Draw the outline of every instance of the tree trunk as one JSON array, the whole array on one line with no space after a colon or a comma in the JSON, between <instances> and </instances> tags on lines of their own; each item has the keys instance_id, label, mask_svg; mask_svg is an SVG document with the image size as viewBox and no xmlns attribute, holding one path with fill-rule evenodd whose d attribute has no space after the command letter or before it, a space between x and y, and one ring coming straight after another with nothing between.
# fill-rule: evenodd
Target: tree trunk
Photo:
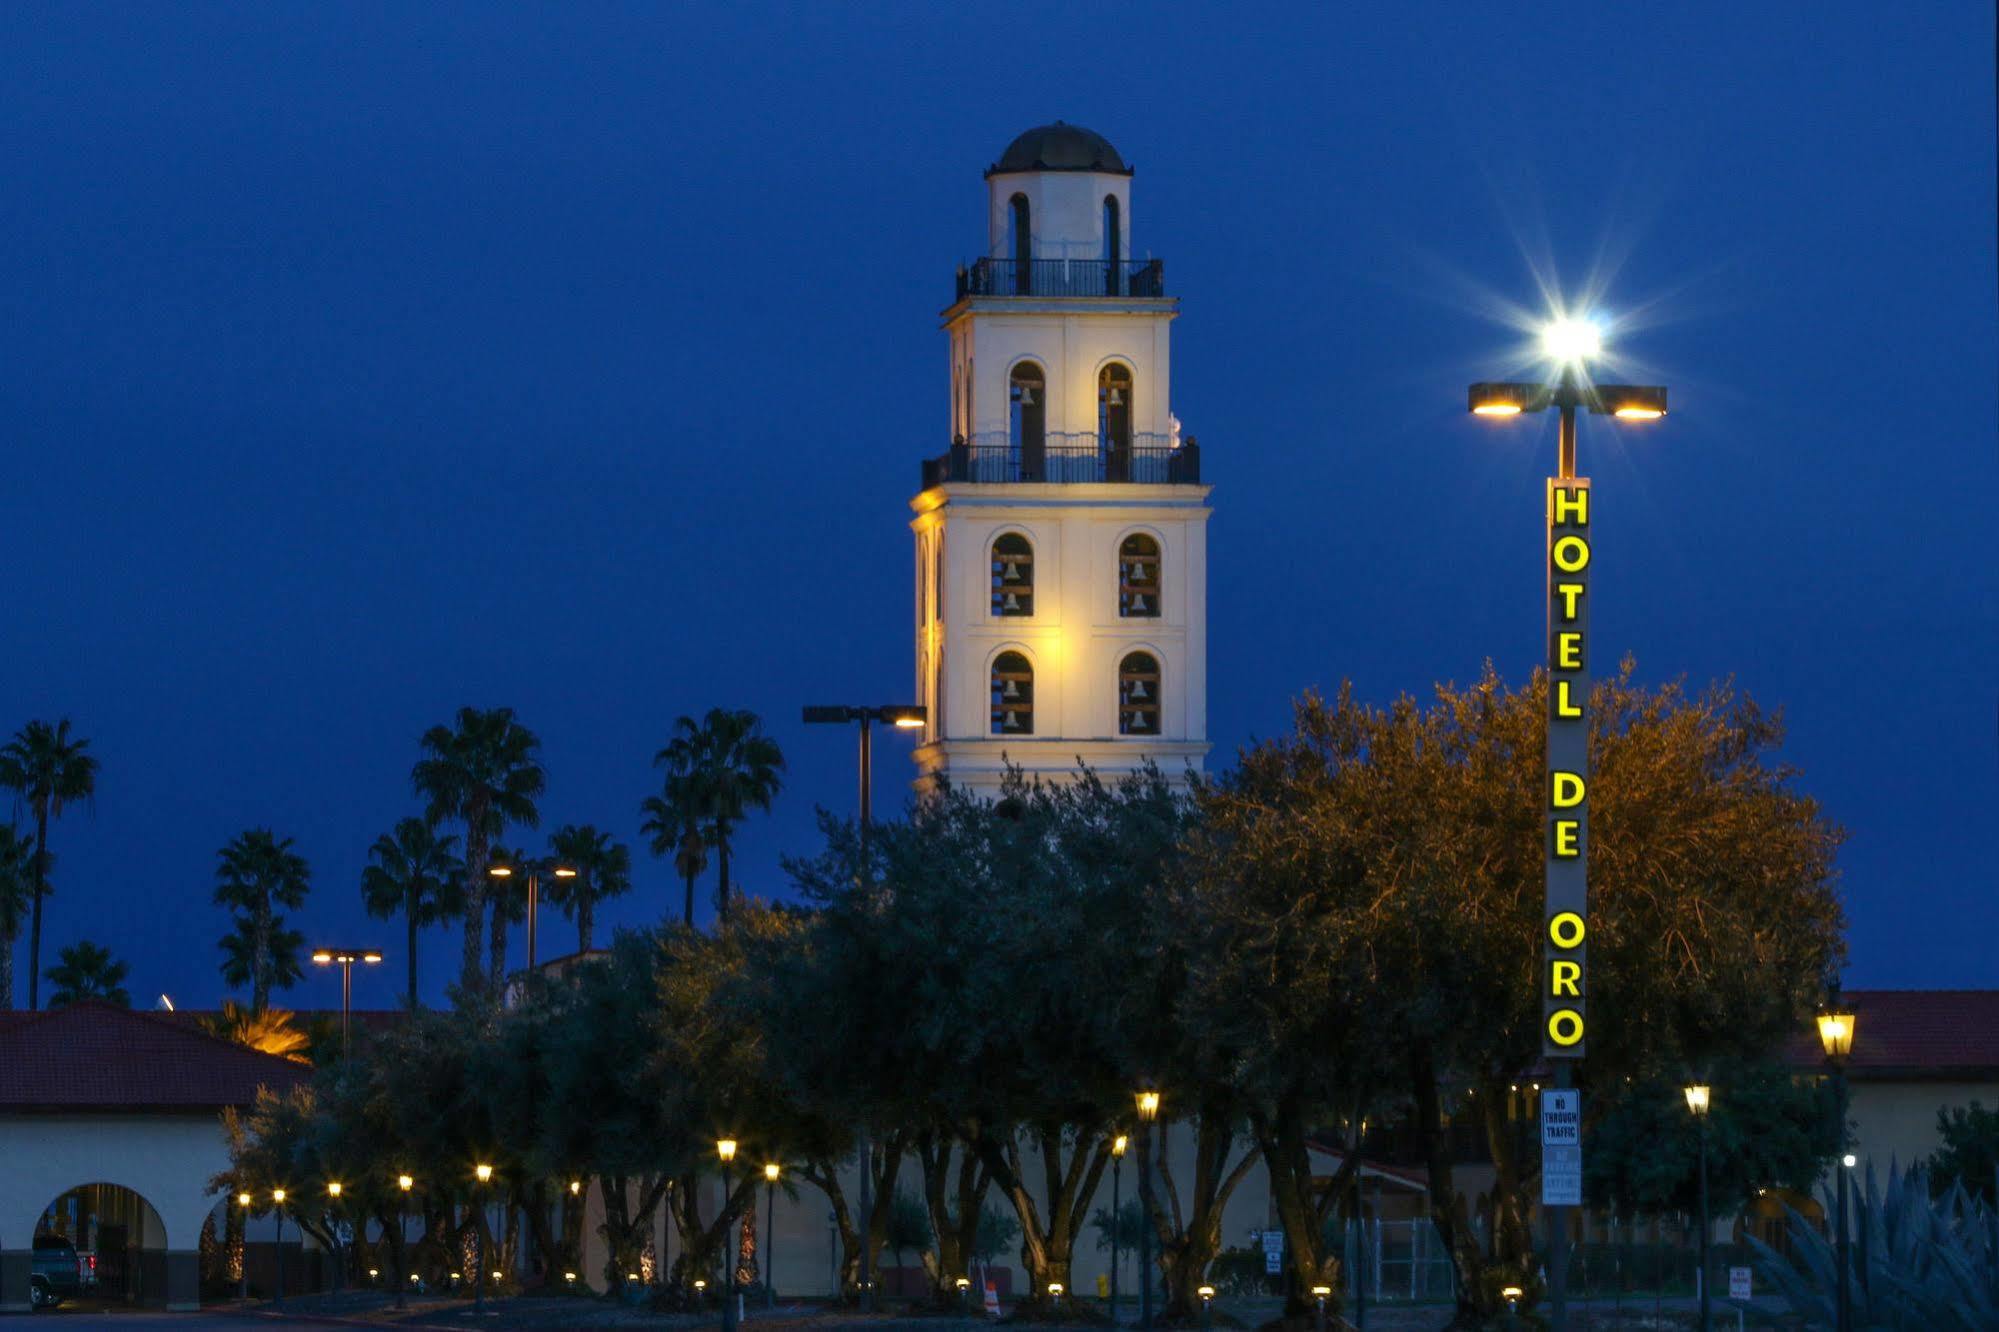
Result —
<instances>
[{"instance_id":1,"label":"tree trunk","mask_svg":"<svg viewBox=\"0 0 1999 1332\"><path fill-rule=\"evenodd\" d=\"M18 941L18 926L0 934L0 1011L12 1011L14 1007L14 965L13 950Z\"/></svg>"},{"instance_id":2,"label":"tree trunk","mask_svg":"<svg viewBox=\"0 0 1999 1332\"><path fill-rule=\"evenodd\" d=\"M637 1207L628 1191L630 1177L623 1175L604 1175L599 1177L599 1187L604 1200L604 1221L599 1230L606 1244L606 1264L604 1275L608 1289L616 1291L624 1285L628 1275L640 1271L641 1257L652 1236L652 1216L670 1182L666 1175L649 1174L639 1177Z\"/></svg>"},{"instance_id":3,"label":"tree trunk","mask_svg":"<svg viewBox=\"0 0 1999 1332\"><path fill-rule=\"evenodd\" d=\"M485 974L482 964L485 888L490 850L489 839L484 827L486 812L483 804L476 804L466 810L467 833L465 875L463 896L464 934L460 987L468 998L477 996L484 991Z\"/></svg>"},{"instance_id":4,"label":"tree trunk","mask_svg":"<svg viewBox=\"0 0 1999 1332\"><path fill-rule=\"evenodd\" d=\"M694 921L694 903L696 874L688 873L683 876L685 888L685 903L684 922L687 928L692 929Z\"/></svg>"},{"instance_id":5,"label":"tree trunk","mask_svg":"<svg viewBox=\"0 0 1999 1332\"><path fill-rule=\"evenodd\" d=\"M1027 1303L1044 1308L1051 1283L1073 1290L1070 1273L1077 1230L1111 1157L1097 1124L1075 1125L1075 1147L1065 1154L1063 1124L1044 1124L1029 1130L1036 1135L1044 1175L1043 1192L1049 1203L1045 1222L1022 1176L1016 1131L1003 1140L981 1128L971 1141L996 1183L1013 1204L1021 1224L1022 1260L1028 1271Z\"/></svg>"},{"instance_id":6,"label":"tree trunk","mask_svg":"<svg viewBox=\"0 0 1999 1332\"><path fill-rule=\"evenodd\" d=\"M593 931L593 911L594 903L589 889L586 885L578 890L577 903L577 919L579 934L579 953L586 953L590 950Z\"/></svg>"},{"instance_id":7,"label":"tree trunk","mask_svg":"<svg viewBox=\"0 0 1999 1332\"><path fill-rule=\"evenodd\" d=\"M504 993L509 924L507 904L502 896L512 888L510 879L499 889L500 897L489 893L489 966L490 992L495 998Z\"/></svg>"},{"instance_id":8,"label":"tree trunk","mask_svg":"<svg viewBox=\"0 0 1999 1332\"><path fill-rule=\"evenodd\" d=\"M38 1011L39 983L41 971L39 964L39 952L42 929L43 899L46 893L48 813L45 803L40 803L36 811L37 828L35 845L33 895L31 914L31 927L28 1010Z\"/></svg>"},{"instance_id":9,"label":"tree trunk","mask_svg":"<svg viewBox=\"0 0 1999 1332\"><path fill-rule=\"evenodd\" d=\"M267 1010L271 980L271 944L272 928L270 902L267 890L260 895L253 912L252 966L252 1012L261 1014Z\"/></svg>"},{"instance_id":10,"label":"tree trunk","mask_svg":"<svg viewBox=\"0 0 1999 1332\"><path fill-rule=\"evenodd\" d=\"M1155 1203L1153 1220L1168 1294L1164 1317L1198 1319L1200 1312L1199 1288L1204 1284L1208 1268L1222 1248L1222 1222L1230 1196L1259 1158L1254 1143L1230 1166L1229 1159L1237 1138L1226 1112L1212 1111L1197 1116L1189 1125L1195 1136L1194 1175L1189 1199L1192 1207L1183 1218L1180 1194L1168 1166L1165 1126L1161 1126L1155 1162ZM1162 1185L1167 1198L1164 1206L1156 1205L1157 1192Z\"/></svg>"},{"instance_id":11,"label":"tree trunk","mask_svg":"<svg viewBox=\"0 0 1999 1332\"><path fill-rule=\"evenodd\" d=\"M412 1013L418 1008L418 963L417 958L419 933L417 903L412 898L407 915L407 931L408 1007Z\"/></svg>"},{"instance_id":12,"label":"tree trunk","mask_svg":"<svg viewBox=\"0 0 1999 1332\"><path fill-rule=\"evenodd\" d=\"M730 894L730 880L729 871L731 850L727 825L718 819L717 826L718 876L718 921L725 926L729 916Z\"/></svg>"},{"instance_id":13,"label":"tree trunk","mask_svg":"<svg viewBox=\"0 0 1999 1332\"><path fill-rule=\"evenodd\" d=\"M957 1144L955 1135L929 1128L918 1135L914 1146L923 1176L923 1190L934 1239L935 1263L925 1265L931 1283L930 1300L938 1308L957 1309L956 1279L969 1276L971 1256L976 1247L978 1224L992 1176L974 1152L968 1149L958 1152L953 1188L952 1156Z\"/></svg>"},{"instance_id":14,"label":"tree trunk","mask_svg":"<svg viewBox=\"0 0 1999 1332\"><path fill-rule=\"evenodd\" d=\"M1514 1137L1506 1120L1506 1107L1495 1084L1479 1087L1480 1112L1496 1174L1492 1195L1493 1220L1491 1256L1496 1263L1526 1275L1535 1265L1534 1247Z\"/></svg>"},{"instance_id":15,"label":"tree trunk","mask_svg":"<svg viewBox=\"0 0 1999 1332\"><path fill-rule=\"evenodd\" d=\"M757 1214L753 1186L748 1205L742 1208L737 1219L740 1226L736 1257L737 1267L735 1280L738 1290L747 1290L757 1281L759 1272L757 1260Z\"/></svg>"},{"instance_id":16,"label":"tree trunk","mask_svg":"<svg viewBox=\"0 0 1999 1332\"><path fill-rule=\"evenodd\" d=\"M827 1198L841 1245L841 1260L838 1296L843 1299L848 1298L858 1287L858 1261L860 1242L854 1219L837 1174L837 1163L819 1159L809 1159L800 1169L800 1176L821 1190Z\"/></svg>"},{"instance_id":17,"label":"tree trunk","mask_svg":"<svg viewBox=\"0 0 1999 1332\"><path fill-rule=\"evenodd\" d=\"M1487 1285L1485 1265L1467 1221L1464 1202L1454 1187L1451 1150L1441 1126L1440 1095L1434 1066L1427 1048L1419 1046L1410 1049L1411 1085L1418 1139L1426 1160L1430 1219L1452 1260L1456 1303L1453 1326L1477 1326L1486 1314L1497 1314L1496 1300L1491 1308L1482 1308Z\"/></svg>"}]
</instances>

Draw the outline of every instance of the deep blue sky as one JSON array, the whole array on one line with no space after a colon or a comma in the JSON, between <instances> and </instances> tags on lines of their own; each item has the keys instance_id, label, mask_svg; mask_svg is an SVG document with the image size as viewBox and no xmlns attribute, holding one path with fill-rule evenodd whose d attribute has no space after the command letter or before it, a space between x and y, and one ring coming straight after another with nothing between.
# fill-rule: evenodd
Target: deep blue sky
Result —
<instances>
[{"instance_id":1,"label":"deep blue sky","mask_svg":"<svg viewBox=\"0 0 1999 1332\"><path fill-rule=\"evenodd\" d=\"M595 820L634 840L651 757L675 715L725 703L763 712L793 761L779 810L744 830L742 874L754 892L782 892L779 853L811 849L813 804L852 808L851 737L797 724L802 701L905 697L911 685L908 494L946 432L945 305L954 265L983 244L983 169L1021 128L1060 117L1103 131L1135 165L1135 251L1162 256L1182 305L1173 398L1213 480L1209 716L1218 754L1283 726L1297 691L1348 677L1377 701L1496 663L1517 680L1539 656L1544 425L1490 430L1462 415L1467 381L1511 368L1496 297L1535 307L1537 270L1575 287L1608 258L1623 346L1672 387L1675 414L1657 430L1585 433L1584 468L1598 483L1597 656L1633 651L1646 678L1730 676L1788 717L1799 780L1844 823L1855 985L1999 985L1995 355L1993 40L1989 5L1679 6L1078 7L1011 2L960 6L9 6L0 12L0 515L5 578L0 730L67 713L105 764L96 808L61 821L45 951L87 936L134 960L134 996L213 1004L224 913L208 903L216 847L258 823L297 837L316 874L303 924L313 938L397 940L361 915L356 884L368 841L408 811L416 737L461 703L512 704L546 742L546 826ZM669 868L640 855L637 890L610 919L654 919L677 895ZM888 740L879 791L893 805L907 771ZM399 949L356 998L392 1001ZM433 987L453 968L454 942L426 940ZM309 975L291 1003L336 1002L331 978Z\"/></svg>"}]
</instances>

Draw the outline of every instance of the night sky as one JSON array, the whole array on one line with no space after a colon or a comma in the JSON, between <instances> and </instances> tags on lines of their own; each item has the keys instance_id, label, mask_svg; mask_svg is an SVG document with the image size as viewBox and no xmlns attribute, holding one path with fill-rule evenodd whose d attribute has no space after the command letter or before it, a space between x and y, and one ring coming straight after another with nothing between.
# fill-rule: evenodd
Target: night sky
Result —
<instances>
[{"instance_id":1,"label":"night sky","mask_svg":"<svg viewBox=\"0 0 1999 1332\"><path fill-rule=\"evenodd\" d=\"M635 843L636 891L604 912L610 923L655 920L679 899L671 869L636 847L651 758L678 713L747 706L766 716L792 761L774 814L746 826L739 860L751 891L781 894L780 855L814 847L813 806L852 809L852 739L799 725L802 702L905 699L912 691L910 534L918 462L946 445L947 349L935 317L985 238L982 174L1016 132L1056 117L1105 133L1134 166L1134 253L1160 256L1182 305L1174 353L1176 408L1212 482L1209 699L1214 761L1286 724L1291 698L1347 677L1372 701L1466 678L1490 659L1516 681L1540 658L1542 478L1553 464L1552 421L1495 428L1464 415L1465 385L1519 369L1509 312L1543 310L1542 284L1600 290L1626 370L1671 385L1674 415L1648 430L1585 426L1582 469L1597 481L1594 653L1632 652L1648 681L1733 677L1791 725L1787 757L1852 837L1842 854L1852 924L1850 985L1999 986L1993 38L1990 6L9 6L0 11L0 731L66 714L104 763L95 806L57 824L44 963L93 937L132 961L135 1002L212 1006L221 990L215 852L248 827L294 835L314 872L309 940L389 945L385 974L357 981L357 1005L394 1003L402 979L399 926L366 920L357 881L369 842L417 805L408 785L419 733L463 704L512 705L545 742L544 829L599 822ZM425 937L426 991L456 972L456 934ZM895 737L883 740L878 797L888 807L909 775ZM311 972L285 1002L337 1004L337 978Z\"/></svg>"}]
</instances>

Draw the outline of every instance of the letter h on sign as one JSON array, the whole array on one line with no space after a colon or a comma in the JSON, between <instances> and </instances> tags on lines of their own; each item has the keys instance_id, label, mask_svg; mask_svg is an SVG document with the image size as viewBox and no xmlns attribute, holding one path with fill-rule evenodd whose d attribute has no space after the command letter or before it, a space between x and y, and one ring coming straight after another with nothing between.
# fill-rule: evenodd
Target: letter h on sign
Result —
<instances>
[{"instance_id":1,"label":"letter h on sign","mask_svg":"<svg viewBox=\"0 0 1999 1332\"><path fill-rule=\"evenodd\" d=\"M1547 496L1549 581L1546 839L1545 846L1544 1057L1573 1059L1583 1056L1585 1031L1588 808L1588 626L1591 549L1591 491L1585 478L1550 479Z\"/></svg>"}]
</instances>

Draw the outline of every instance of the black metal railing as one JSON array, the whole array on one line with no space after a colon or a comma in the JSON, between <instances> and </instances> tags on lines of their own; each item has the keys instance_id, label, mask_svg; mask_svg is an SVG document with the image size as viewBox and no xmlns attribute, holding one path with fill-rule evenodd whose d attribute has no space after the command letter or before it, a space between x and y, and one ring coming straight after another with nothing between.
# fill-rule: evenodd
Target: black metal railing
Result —
<instances>
[{"instance_id":1,"label":"black metal railing","mask_svg":"<svg viewBox=\"0 0 1999 1332\"><path fill-rule=\"evenodd\" d=\"M1200 484L1199 444L1191 436L1176 446L1166 435L1140 434L1125 442L1098 436L1050 434L1039 441L1002 435L959 437L943 455L922 461L922 484L925 489L949 482L995 484L1018 483L1087 484L1098 483L1165 484Z\"/></svg>"},{"instance_id":2,"label":"black metal railing","mask_svg":"<svg viewBox=\"0 0 1999 1332\"><path fill-rule=\"evenodd\" d=\"M1165 296L1162 260L1114 261L1099 259L1032 259L1024 261L1009 259L979 258L968 267L960 267L957 274L957 297L980 296L1080 297L1126 297L1153 298Z\"/></svg>"}]
</instances>

